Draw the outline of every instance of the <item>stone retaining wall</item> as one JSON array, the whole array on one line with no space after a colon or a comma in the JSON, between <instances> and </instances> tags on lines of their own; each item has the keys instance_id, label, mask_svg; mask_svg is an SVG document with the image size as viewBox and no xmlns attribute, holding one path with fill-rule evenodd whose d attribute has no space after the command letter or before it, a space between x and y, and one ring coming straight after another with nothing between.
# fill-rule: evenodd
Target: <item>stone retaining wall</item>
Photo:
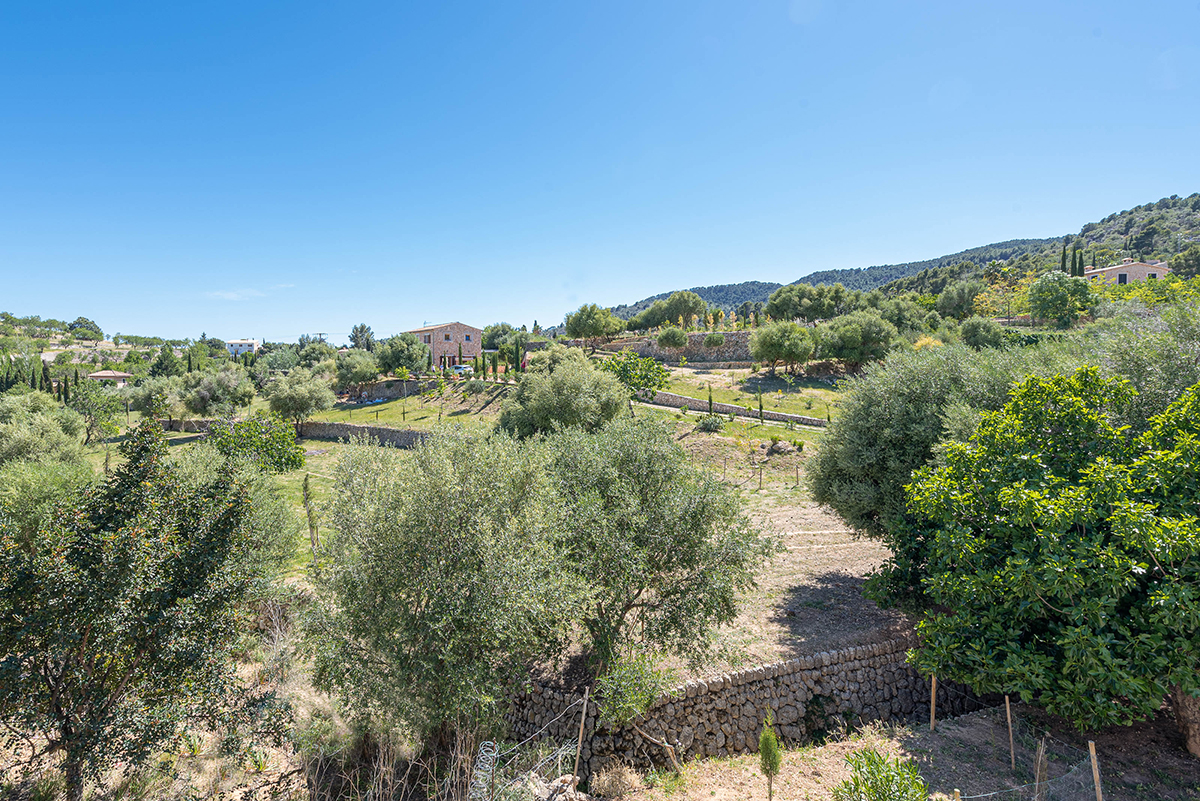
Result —
<instances>
[{"instance_id":1,"label":"stone retaining wall","mask_svg":"<svg viewBox=\"0 0 1200 801\"><path fill-rule=\"evenodd\" d=\"M708 412L709 407L707 399L698 399L666 392L656 391L652 400L644 399L656 404L677 408L686 408L704 413ZM792 422L803 425L825 427L829 423L824 419L783 413L764 409L762 413L763 419L777 421ZM752 411L737 405L713 402L712 407L714 413L723 414L731 414L758 419L759 413L756 408Z\"/></svg>"},{"instance_id":2,"label":"stone retaining wall","mask_svg":"<svg viewBox=\"0 0 1200 801\"><path fill-rule=\"evenodd\" d=\"M675 745L680 758L714 757L753 752L768 709L773 711L782 741L792 744L807 742L817 733L845 725L853 727L874 721L927 720L931 683L905 662L905 652L916 643L911 636L880 643L812 655L687 683L655 701L640 727L655 738L664 736ZM629 726L611 730L598 725L596 704L589 702L581 762L586 777L614 759L640 769L667 764L662 749L649 743ZM581 695L562 692L536 684L515 702L506 717L512 739L519 741L533 735ZM995 699L979 699L961 685L938 682L938 717L962 714L991 704ZM543 736L558 745L573 740L578 734L579 714L575 709L553 722Z\"/></svg>"},{"instance_id":3,"label":"stone retaining wall","mask_svg":"<svg viewBox=\"0 0 1200 801\"><path fill-rule=\"evenodd\" d=\"M688 344L683 349L659 348L655 337L633 337L611 341L605 348L618 351L626 349L632 350L642 357L649 357L676 364L681 356L686 357L689 363L712 363L750 362L749 341L751 330L736 331L716 332L724 335L724 344L714 348L705 347L703 343L706 336L714 332L692 332L687 334Z\"/></svg>"},{"instance_id":4,"label":"stone retaining wall","mask_svg":"<svg viewBox=\"0 0 1200 801\"><path fill-rule=\"evenodd\" d=\"M347 423L308 421L302 425L302 436L323 439L348 439L358 436L373 437L382 443L401 448L412 448L426 437L426 432L413 430Z\"/></svg>"}]
</instances>

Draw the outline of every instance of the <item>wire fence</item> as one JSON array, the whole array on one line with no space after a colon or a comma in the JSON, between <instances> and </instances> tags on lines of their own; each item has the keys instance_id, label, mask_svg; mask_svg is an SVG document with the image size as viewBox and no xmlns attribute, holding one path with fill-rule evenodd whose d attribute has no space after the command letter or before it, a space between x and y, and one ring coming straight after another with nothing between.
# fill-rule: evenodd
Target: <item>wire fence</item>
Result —
<instances>
[{"instance_id":1,"label":"wire fence","mask_svg":"<svg viewBox=\"0 0 1200 801\"><path fill-rule=\"evenodd\" d=\"M980 793L976 787L958 797L962 799L994 799L998 801L1097 801L1102 795L1097 791L1098 767L1090 752L1052 736L1042 727L1002 706L989 710L990 714L1000 716L997 725L1008 728L1010 734L994 739L992 763L1008 763L1003 770L992 773L997 784L1007 783L1012 785ZM949 685L939 685L937 692L968 699L973 697ZM1007 782L1001 778L1006 773Z\"/></svg>"},{"instance_id":2,"label":"wire fence","mask_svg":"<svg viewBox=\"0 0 1200 801\"><path fill-rule=\"evenodd\" d=\"M557 778L574 773L577 742L573 739L569 742L555 742L549 734L551 726L581 708L579 714L586 714L586 709L581 709L584 699L577 699L560 711L558 715L521 742L503 747L498 742L486 741L480 747L473 769L469 797L471 801L509 801L531 797L536 784L548 784Z\"/></svg>"}]
</instances>

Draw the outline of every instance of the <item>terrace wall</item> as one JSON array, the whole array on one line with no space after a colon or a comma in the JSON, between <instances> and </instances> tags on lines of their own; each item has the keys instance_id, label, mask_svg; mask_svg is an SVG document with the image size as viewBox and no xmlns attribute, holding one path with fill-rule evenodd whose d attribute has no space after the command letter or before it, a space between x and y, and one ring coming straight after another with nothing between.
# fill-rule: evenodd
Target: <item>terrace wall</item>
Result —
<instances>
[{"instance_id":1,"label":"terrace wall","mask_svg":"<svg viewBox=\"0 0 1200 801\"><path fill-rule=\"evenodd\" d=\"M754 752L768 708L773 711L781 740L792 745L810 741L814 734L840 725L857 726L873 721L896 722L927 718L931 683L905 662L906 651L915 645L915 638L909 636L869 645L810 655L690 682L657 699L639 726L655 737L665 737L675 745L680 758L715 757ZM558 745L572 741L578 734L579 716L574 710L554 721L561 711L582 697L580 693L565 692L534 683L529 692L516 699L506 717L512 739L519 741L531 736L552 720L544 736ZM637 768L666 765L666 755L629 727L609 729L599 725L597 706L589 701L581 763L586 777L616 759ZM994 703L996 699L979 699L964 686L938 682L938 716L962 714Z\"/></svg>"}]
</instances>

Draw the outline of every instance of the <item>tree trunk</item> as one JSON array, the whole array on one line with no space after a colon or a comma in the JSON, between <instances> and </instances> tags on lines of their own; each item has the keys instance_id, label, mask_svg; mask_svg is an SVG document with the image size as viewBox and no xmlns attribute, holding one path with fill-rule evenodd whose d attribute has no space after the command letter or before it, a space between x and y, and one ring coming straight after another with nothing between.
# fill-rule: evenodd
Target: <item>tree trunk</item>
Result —
<instances>
[{"instance_id":1,"label":"tree trunk","mask_svg":"<svg viewBox=\"0 0 1200 801\"><path fill-rule=\"evenodd\" d=\"M1185 738L1188 751L1195 756L1200 757L1200 698L1195 697L1178 685L1172 688L1173 705L1180 730Z\"/></svg>"},{"instance_id":2,"label":"tree trunk","mask_svg":"<svg viewBox=\"0 0 1200 801\"><path fill-rule=\"evenodd\" d=\"M64 770L67 801L82 801L84 789L84 780L81 762L76 755L68 752L64 766Z\"/></svg>"}]
</instances>

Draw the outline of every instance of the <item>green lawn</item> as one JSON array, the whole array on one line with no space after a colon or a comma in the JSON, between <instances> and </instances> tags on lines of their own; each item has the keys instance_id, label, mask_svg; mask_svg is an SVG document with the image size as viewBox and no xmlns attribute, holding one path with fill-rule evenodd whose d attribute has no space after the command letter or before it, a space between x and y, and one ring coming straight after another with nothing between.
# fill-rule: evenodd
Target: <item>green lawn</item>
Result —
<instances>
[{"instance_id":1,"label":"green lawn","mask_svg":"<svg viewBox=\"0 0 1200 801\"><path fill-rule=\"evenodd\" d=\"M711 386L713 402L735 404L756 411L758 407L757 393L761 390L764 410L822 418L836 416L839 395L827 382L818 379L786 376L781 370L774 378L764 371L752 374L747 370L706 371L701 368L671 368L672 377L665 391L706 401Z\"/></svg>"},{"instance_id":2,"label":"green lawn","mask_svg":"<svg viewBox=\"0 0 1200 801\"><path fill-rule=\"evenodd\" d=\"M338 403L335 407L311 418L316 421L370 424L399 428L426 430L444 422L460 422L467 426L485 425L490 428L497 422L505 398L511 387L507 385L489 383L481 394L463 396L464 382L449 383L442 397L417 396L368 404Z\"/></svg>"}]
</instances>

